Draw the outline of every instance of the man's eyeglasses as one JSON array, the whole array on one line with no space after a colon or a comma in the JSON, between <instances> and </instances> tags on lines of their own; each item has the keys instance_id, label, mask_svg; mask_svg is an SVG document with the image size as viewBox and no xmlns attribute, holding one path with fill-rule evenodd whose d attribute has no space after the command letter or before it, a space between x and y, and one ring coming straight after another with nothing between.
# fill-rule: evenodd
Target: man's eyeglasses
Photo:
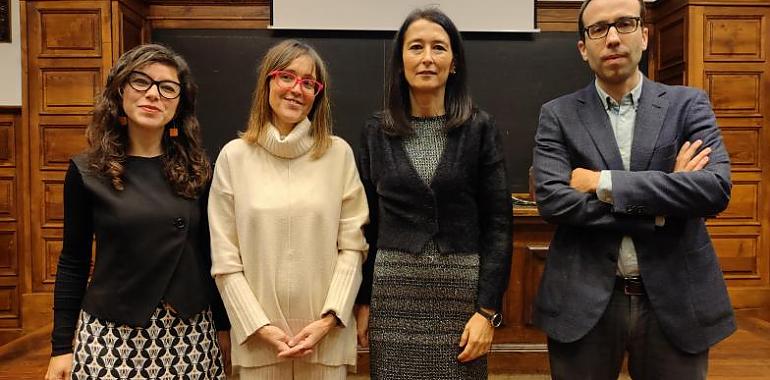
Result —
<instances>
[{"instance_id":1,"label":"man's eyeglasses","mask_svg":"<svg viewBox=\"0 0 770 380\"><path fill-rule=\"evenodd\" d=\"M621 34L629 34L636 31L641 23L641 17L622 17L611 23L601 22L587 26L584 29L585 34L591 39L600 39L606 37L611 27L615 27L616 31Z\"/></svg>"},{"instance_id":2,"label":"man's eyeglasses","mask_svg":"<svg viewBox=\"0 0 770 380\"><path fill-rule=\"evenodd\" d=\"M171 100L180 96L182 89L181 84L173 81L166 80L160 81L156 81L144 73L138 71L134 71L129 74L128 83L134 90L141 92L148 91L153 85L157 86L159 94L164 98Z\"/></svg>"},{"instance_id":3,"label":"man's eyeglasses","mask_svg":"<svg viewBox=\"0 0 770 380\"><path fill-rule=\"evenodd\" d=\"M268 74L268 76L274 78L279 86L284 89L291 89L299 82L301 90L306 94L314 96L321 92L324 86L321 82L308 78L302 78L291 72L279 70L274 70Z\"/></svg>"}]
</instances>

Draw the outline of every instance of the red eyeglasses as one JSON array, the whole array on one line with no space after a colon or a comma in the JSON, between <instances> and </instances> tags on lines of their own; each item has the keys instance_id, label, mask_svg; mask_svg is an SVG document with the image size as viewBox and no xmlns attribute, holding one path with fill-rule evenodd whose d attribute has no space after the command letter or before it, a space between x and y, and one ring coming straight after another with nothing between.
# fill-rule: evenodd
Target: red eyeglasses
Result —
<instances>
[{"instance_id":1,"label":"red eyeglasses","mask_svg":"<svg viewBox=\"0 0 770 380\"><path fill-rule=\"evenodd\" d=\"M292 89L298 82L302 91L307 94L314 96L321 92L324 87L323 83L320 82L313 79L300 77L293 73L288 71L274 70L268 74L268 76L274 78L279 86L284 89Z\"/></svg>"}]
</instances>

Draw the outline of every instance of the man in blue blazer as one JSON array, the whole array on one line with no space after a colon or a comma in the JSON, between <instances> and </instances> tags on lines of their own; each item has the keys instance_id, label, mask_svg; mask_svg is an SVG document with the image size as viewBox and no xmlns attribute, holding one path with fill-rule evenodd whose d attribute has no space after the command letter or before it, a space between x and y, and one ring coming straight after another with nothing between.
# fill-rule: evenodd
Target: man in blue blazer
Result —
<instances>
[{"instance_id":1,"label":"man in blue blazer","mask_svg":"<svg viewBox=\"0 0 770 380\"><path fill-rule=\"evenodd\" d=\"M635 379L706 379L709 347L735 331L735 321L720 267L703 219L726 209L731 189L729 160L709 100L702 90L656 83L643 76L637 67L648 42L648 31L644 24L643 0L586 0L579 15L579 51L596 75L596 80L583 89L546 103L541 109L533 163L539 212L549 222L557 225L534 307L534 322L547 333L551 371L554 379L617 379L626 351L630 375Z\"/></svg>"}]
</instances>

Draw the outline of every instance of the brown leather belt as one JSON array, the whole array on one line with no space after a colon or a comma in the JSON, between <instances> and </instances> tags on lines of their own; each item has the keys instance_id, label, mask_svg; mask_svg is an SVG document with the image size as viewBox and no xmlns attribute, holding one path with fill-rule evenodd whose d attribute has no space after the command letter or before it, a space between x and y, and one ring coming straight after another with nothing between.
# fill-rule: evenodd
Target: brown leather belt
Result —
<instances>
[{"instance_id":1,"label":"brown leather belt","mask_svg":"<svg viewBox=\"0 0 770 380\"><path fill-rule=\"evenodd\" d=\"M623 291L625 295L636 296L642 296L646 295L645 289L641 277L637 276L631 277L621 277L617 276L615 284L616 288Z\"/></svg>"}]
</instances>

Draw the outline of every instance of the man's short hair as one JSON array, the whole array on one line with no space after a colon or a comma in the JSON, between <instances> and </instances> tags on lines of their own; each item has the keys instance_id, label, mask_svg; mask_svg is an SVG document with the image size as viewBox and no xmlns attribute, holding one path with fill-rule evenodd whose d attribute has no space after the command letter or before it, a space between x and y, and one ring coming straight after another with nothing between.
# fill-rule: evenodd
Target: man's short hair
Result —
<instances>
[{"instance_id":1,"label":"man's short hair","mask_svg":"<svg viewBox=\"0 0 770 380\"><path fill-rule=\"evenodd\" d=\"M583 16L586 6L593 0L584 0L581 6L578 17L578 27L579 39L583 42L585 39L585 25L583 20ZM638 0L640 8L640 12L639 16L641 19L640 23L643 25L645 20L646 8L643 0Z\"/></svg>"}]
</instances>

